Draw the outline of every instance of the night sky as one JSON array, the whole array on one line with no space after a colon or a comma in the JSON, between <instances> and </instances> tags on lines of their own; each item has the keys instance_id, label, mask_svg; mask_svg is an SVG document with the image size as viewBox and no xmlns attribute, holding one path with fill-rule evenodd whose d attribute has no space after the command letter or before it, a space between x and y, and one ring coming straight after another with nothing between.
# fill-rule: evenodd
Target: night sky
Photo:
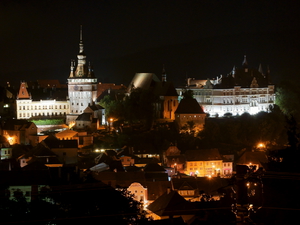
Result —
<instances>
[{"instance_id":1,"label":"night sky","mask_svg":"<svg viewBox=\"0 0 300 225\"><path fill-rule=\"evenodd\" d=\"M58 79L65 83L69 73L70 59L76 59L79 48L79 35L80 25L83 25L83 39L87 60L92 62L96 76L100 82L110 82L128 85L135 72L149 72L156 73L159 77L164 63L168 80L173 82L177 85L183 85L186 77L193 77L199 79L211 78L229 73L233 66L240 66L246 53L249 67L258 67L260 62L265 70L269 66L275 83L285 79L296 79L300 80L299 65L300 16L297 1L234 0L206 1L197 0L169 1L163 0L139 1L127 0L111 1L46 0L26 1L0 0L0 39L1 45L0 76L1 85L7 81L16 82L43 79Z\"/></svg>"}]
</instances>

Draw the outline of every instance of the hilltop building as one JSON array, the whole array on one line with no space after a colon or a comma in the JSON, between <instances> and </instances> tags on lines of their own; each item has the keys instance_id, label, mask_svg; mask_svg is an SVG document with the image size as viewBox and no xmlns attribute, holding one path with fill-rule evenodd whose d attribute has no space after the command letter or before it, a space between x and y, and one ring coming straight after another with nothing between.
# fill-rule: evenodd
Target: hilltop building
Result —
<instances>
[{"instance_id":1,"label":"hilltop building","mask_svg":"<svg viewBox=\"0 0 300 225\"><path fill-rule=\"evenodd\" d=\"M167 121L171 121L175 120L175 111L178 106L178 95L174 86L172 82L168 82L166 73L163 67L162 76L161 81L155 74L151 73L136 73L129 86L127 92L130 94L133 89L138 88L152 91L154 95L159 97L159 102L156 103L155 108L155 116L158 120L166 122Z\"/></svg>"},{"instance_id":2,"label":"hilltop building","mask_svg":"<svg viewBox=\"0 0 300 225\"><path fill-rule=\"evenodd\" d=\"M194 97L203 108L204 112L208 113L212 116L222 116L227 113L234 115L240 115L246 112L251 114L255 114L261 111L269 112L269 106L274 104L275 100L275 93L274 91L275 87L271 82L270 70L268 69L265 74L260 64L258 69L254 68L249 68L246 56L244 56L244 60L240 68L234 66L231 72L226 76L221 75L215 79L199 80L192 78L187 78L187 86L183 88L177 88L177 91L180 97L184 90L188 89L193 91Z\"/></svg>"},{"instance_id":3,"label":"hilltop building","mask_svg":"<svg viewBox=\"0 0 300 225\"><path fill-rule=\"evenodd\" d=\"M79 52L77 56L77 65L74 60L71 60L70 75L69 73L67 88L56 80L41 80L29 83L21 82L19 91L16 102L17 112L17 119L42 118L52 118L59 117L66 118L66 124L77 129L84 129L88 128L95 129L99 129L100 125L105 124L104 108L95 104L98 94L98 86L102 87L101 92L105 91L103 85L104 84L98 84L91 63L87 65L82 38L82 28L80 34ZM112 84L108 87L113 89L123 88L123 86L116 86Z\"/></svg>"},{"instance_id":4,"label":"hilltop building","mask_svg":"<svg viewBox=\"0 0 300 225\"><path fill-rule=\"evenodd\" d=\"M90 62L87 66L86 59L86 55L84 51L84 47L82 37L82 30L81 28L80 33L79 53L77 56L77 66L74 60L71 61L70 74L68 80L68 93L70 104L70 112L67 116L66 123L68 124L72 124L76 126L77 118L82 114L83 114L87 107L94 105L97 97L97 78L95 77L93 69ZM102 120L102 118L96 118L91 115L90 120L98 119Z\"/></svg>"},{"instance_id":5,"label":"hilltop building","mask_svg":"<svg viewBox=\"0 0 300 225\"><path fill-rule=\"evenodd\" d=\"M16 101L17 119L27 119L37 117L35 118L42 117L63 117L69 114L70 107L69 106L69 102L67 99L67 94L63 88L59 89L55 85L51 85L43 87L39 86L34 86L28 87L27 83L23 81L20 85L19 93L18 93Z\"/></svg>"}]
</instances>

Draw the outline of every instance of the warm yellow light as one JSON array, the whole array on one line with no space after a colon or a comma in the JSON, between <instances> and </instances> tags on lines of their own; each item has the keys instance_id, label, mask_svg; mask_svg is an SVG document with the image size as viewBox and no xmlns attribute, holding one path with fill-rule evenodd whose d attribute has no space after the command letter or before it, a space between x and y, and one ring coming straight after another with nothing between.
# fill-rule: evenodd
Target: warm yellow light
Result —
<instances>
[{"instance_id":1,"label":"warm yellow light","mask_svg":"<svg viewBox=\"0 0 300 225\"><path fill-rule=\"evenodd\" d=\"M257 144L257 148L265 148L265 147L264 143L261 142Z\"/></svg>"},{"instance_id":2,"label":"warm yellow light","mask_svg":"<svg viewBox=\"0 0 300 225\"><path fill-rule=\"evenodd\" d=\"M110 122L114 121L113 120L113 118L110 118Z\"/></svg>"},{"instance_id":3,"label":"warm yellow light","mask_svg":"<svg viewBox=\"0 0 300 225\"><path fill-rule=\"evenodd\" d=\"M14 138L10 136L6 136L6 138L11 146L12 145L14 144Z\"/></svg>"},{"instance_id":4,"label":"warm yellow light","mask_svg":"<svg viewBox=\"0 0 300 225\"><path fill-rule=\"evenodd\" d=\"M69 129L70 129L75 126L75 121L71 121L69 124Z\"/></svg>"}]
</instances>

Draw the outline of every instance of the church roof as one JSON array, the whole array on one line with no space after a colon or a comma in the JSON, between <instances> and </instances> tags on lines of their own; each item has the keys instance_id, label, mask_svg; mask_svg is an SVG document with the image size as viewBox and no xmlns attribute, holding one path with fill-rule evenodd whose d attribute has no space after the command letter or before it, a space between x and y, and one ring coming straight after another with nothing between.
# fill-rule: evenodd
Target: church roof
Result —
<instances>
[{"instance_id":1,"label":"church roof","mask_svg":"<svg viewBox=\"0 0 300 225\"><path fill-rule=\"evenodd\" d=\"M153 73L136 73L134 77L129 86L129 93L132 88L140 88L148 90L149 88L154 87L155 83L160 81L157 76Z\"/></svg>"},{"instance_id":2,"label":"church roof","mask_svg":"<svg viewBox=\"0 0 300 225\"><path fill-rule=\"evenodd\" d=\"M196 99L192 98L185 98L181 100L178 106L176 112L175 110L175 114L204 114L204 112L200 105L199 104Z\"/></svg>"},{"instance_id":3,"label":"church roof","mask_svg":"<svg viewBox=\"0 0 300 225\"><path fill-rule=\"evenodd\" d=\"M157 82L154 88L154 94L156 94L158 96L178 96L178 94L172 82Z\"/></svg>"}]
</instances>

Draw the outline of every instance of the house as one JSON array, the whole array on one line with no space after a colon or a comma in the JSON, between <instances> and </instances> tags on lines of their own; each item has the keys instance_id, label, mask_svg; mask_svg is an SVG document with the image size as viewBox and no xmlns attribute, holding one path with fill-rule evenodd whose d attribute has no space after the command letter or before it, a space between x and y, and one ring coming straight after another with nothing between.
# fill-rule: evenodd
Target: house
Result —
<instances>
[{"instance_id":1,"label":"house","mask_svg":"<svg viewBox=\"0 0 300 225\"><path fill-rule=\"evenodd\" d=\"M90 129L92 130L96 130L100 129L100 126L105 124L105 112L104 108L99 105L93 104L87 107L82 114L81 114L76 118L75 123L73 127L73 129L82 130Z\"/></svg>"},{"instance_id":2,"label":"house","mask_svg":"<svg viewBox=\"0 0 300 225\"><path fill-rule=\"evenodd\" d=\"M175 145L171 145L163 154L164 164L168 167L174 168L172 169L177 171L174 172L184 172L185 160L185 156L181 154L181 151Z\"/></svg>"},{"instance_id":3,"label":"house","mask_svg":"<svg viewBox=\"0 0 300 225\"><path fill-rule=\"evenodd\" d=\"M77 140L60 140L53 135L49 135L48 137L41 142L41 144L50 150L56 155L57 155L59 162L65 165L70 164L77 164L78 160L78 145Z\"/></svg>"},{"instance_id":4,"label":"house","mask_svg":"<svg viewBox=\"0 0 300 225\"><path fill-rule=\"evenodd\" d=\"M193 176L194 175L201 177L207 176L210 177L222 176L223 170L222 165L223 167L223 161L219 152L218 149L198 149L196 150L190 150L186 151L186 167L185 174Z\"/></svg>"},{"instance_id":5,"label":"house","mask_svg":"<svg viewBox=\"0 0 300 225\"><path fill-rule=\"evenodd\" d=\"M56 154L44 145L40 143L39 143L27 153L20 157L19 156L20 164L21 168L25 167L27 169L34 166L51 167L62 167L63 163L61 162ZM41 168L38 168L34 167L37 170ZM31 166L29 168L28 164L29 165Z\"/></svg>"},{"instance_id":6,"label":"house","mask_svg":"<svg viewBox=\"0 0 300 225\"><path fill-rule=\"evenodd\" d=\"M0 148L1 161L2 160L4 159L8 159L12 158L12 148L10 147L6 148Z\"/></svg>"},{"instance_id":7,"label":"house","mask_svg":"<svg viewBox=\"0 0 300 225\"><path fill-rule=\"evenodd\" d=\"M128 186L127 190L134 195L134 199L137 201L147 202L148 197L147 188L148 187L143 187L140 183L136 182L132 182L134 183L131 183L129 187Z\"/></svg>"},{"instance_id":8,"label":"house","mask_svg":"<svg viewBox=\"0 0 300 225\"><path fill-rule=\"evenodd\" d=\"M37 130L37 126L32 122L28 122L27 120L14 119L10 119L5 122L3 129L3 136L8 140L11 145L16 144L20 144L36 146L38 142Z\"/></svg>"},{"instance_id":9,"label":"house","mask_svg":"<svg viewBox=\"0 0 300 225\"><path fill-rule=\"evenodd\" d=\"M80 132L72 130L67 129L57 133L55 133L55 135L58 139L63 140L77 140L78 144L78 148L80 149L84 147L91 146L93 145L93 137L92 135L87 133L86 131Z\"/></svg>"},{"instance_id":10,"label":"house","mask_svg":"<svg viewBox=\"0 0 300 225\"><path fill-rule=\"evenodd\" d=\"M168 189L165 193L158 198L147 207L148 210L157 215L156 219L163 219L180 217L184 215L185 215L187 220L191 218L196 214L197 206L194 202L190 202L186 200L176 191L174 191L170 189Z\"/></svg>"},{"instance_id":11,"label":"house","mask_svg":"<svg viewBox=\"0 0 300 225\"><path fill-rule=\"evenodd\" d=\"M186 200L195 202L196 201L219 200L223 195L223 193L219 193L219 191L218 190L229 185L228 179L226 179L218 177L182 177L180 178L172 178L172 184L173 190L177 191L180 195L184 197ZM206 198L209 197L209 199Z\"/></svg>"},{"instance_id":12,"label":"house","mask_svg":"<svg viewBox=\"0 0 300 225\"><path fill-rule=\"evenodd\" d=\"M239 165L245 165L252 168L255 168L256 170L260 168L263 168L263 164L267 163L268 161L268 159L266 153L262 151L247 151L247 150L242 153L242 155L237 159L236 164Z\"/></svg>"},{"instance_id":13,"label":"house","mask_svg":"<svg viewBox=\"0 0 300 225\"><path fill-rule=\"evenodd\" d=\"M120 157L123 167L133 166L135 163L134 157L133 157L129 155L123 155Z\"/></svg>"},{"instance_id":14,"label":"house","mask_svg":"<svg viewBox=\"0 0 300 225\"><path fill-rule=\"evenodd\" d=\"M196 99L189 97L184 97L180 102L175 112L175 120L177 123L180 129L181 129L185 126L188 131L194 130L199 131L203 129L205 123L205 119L206 115ZM189 125L191 122L193 126Z\"/></svg>"}]
</instances>

